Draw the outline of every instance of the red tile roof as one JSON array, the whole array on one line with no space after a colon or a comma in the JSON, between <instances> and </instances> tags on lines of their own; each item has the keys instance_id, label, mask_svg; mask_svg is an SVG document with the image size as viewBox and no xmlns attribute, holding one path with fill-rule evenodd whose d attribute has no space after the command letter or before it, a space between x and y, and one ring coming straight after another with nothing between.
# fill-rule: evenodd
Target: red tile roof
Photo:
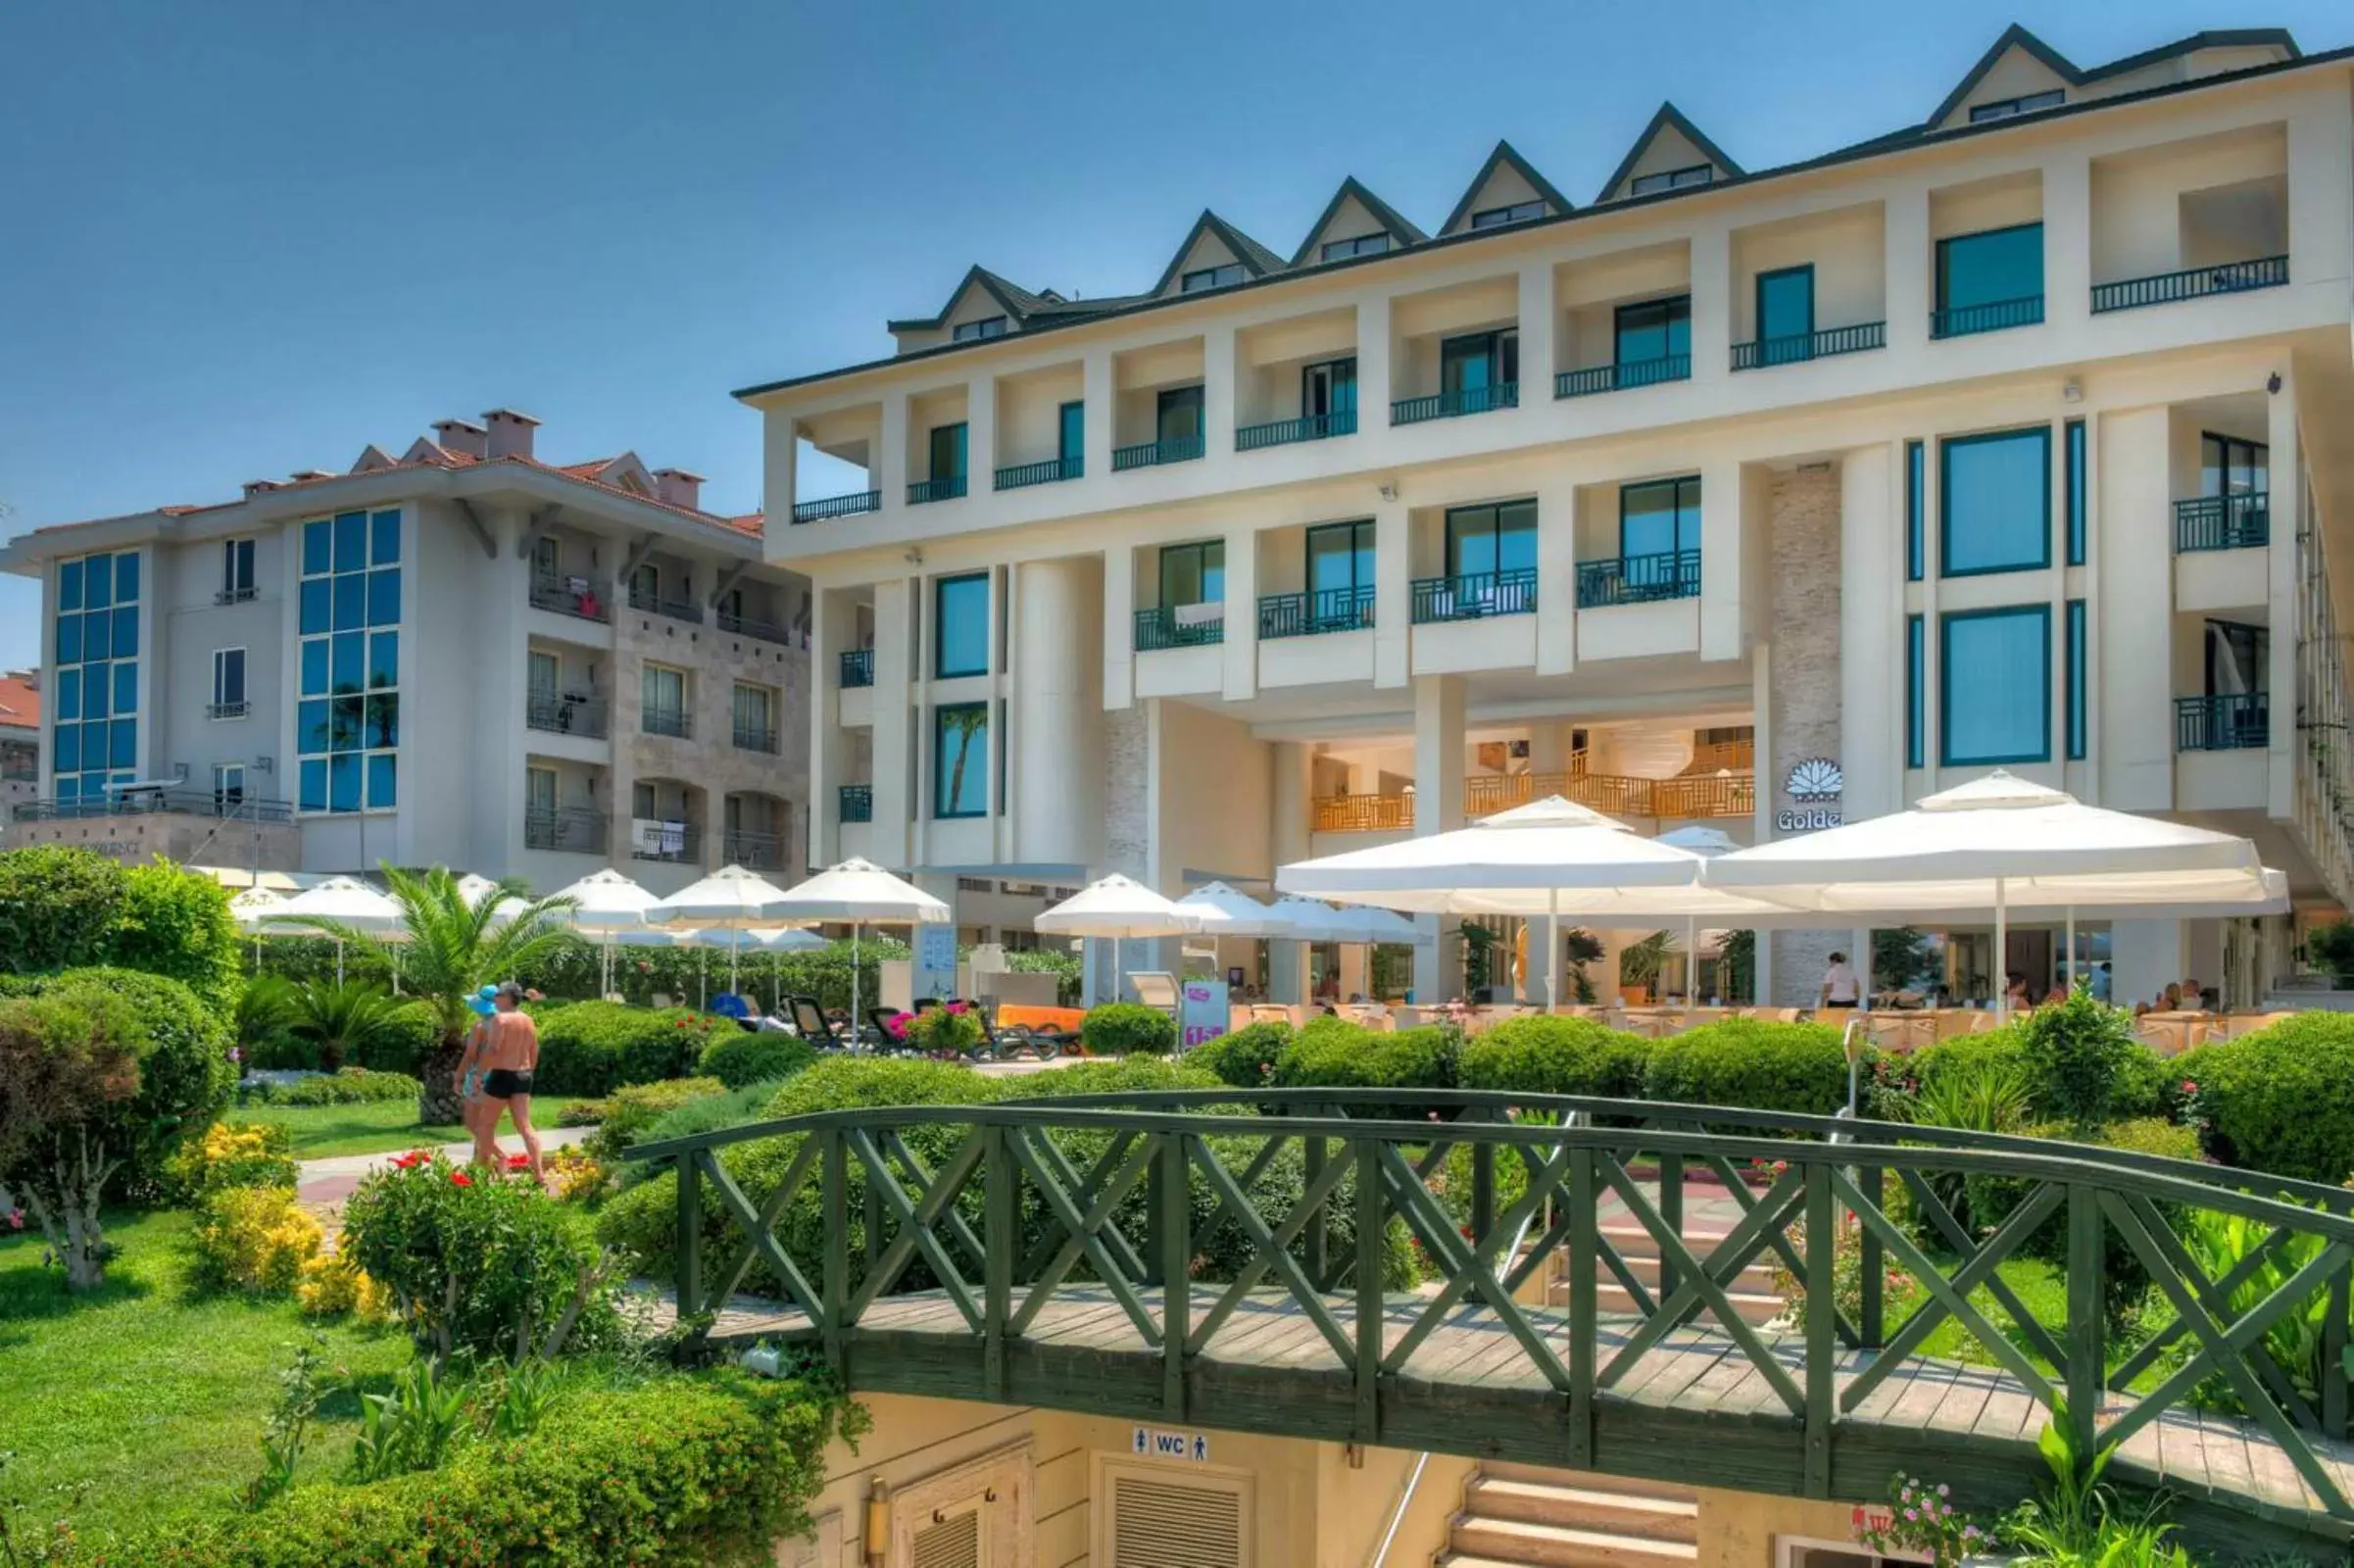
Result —
<instances>
[{"instance_id":1,"label":"red tile roof","mask_svg":"<svg viewBox=\"0 0 2354 1568\"><path fill-rule=\"evenodd\" d=\"M38 728L42 711L40 694L32 685L21 677L0 675L0 724Z\"/></svg>"}]
</instances>

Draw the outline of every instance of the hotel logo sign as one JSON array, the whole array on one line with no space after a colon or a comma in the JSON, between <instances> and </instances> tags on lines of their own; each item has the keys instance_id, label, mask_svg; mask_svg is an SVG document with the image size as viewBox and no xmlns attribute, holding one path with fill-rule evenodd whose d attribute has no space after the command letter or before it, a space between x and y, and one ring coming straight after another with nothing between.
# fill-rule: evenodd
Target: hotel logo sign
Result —
<instances>
[{"instance_id":1,"label":"hotel logo sign","mask_svg":"<svg viewBox=\"0 0 2354 1568\"><path fill-rule=\"evenodd\" d=\"M1844 817L1839 808L1843 792L1843 773L1837 760L1819 757L1800 760L1790 769L1784 781L1784 793L1794 806L1778 810L1775 821L1777 831L1787 833L1812 831L1840 825Z\"/></svg>"}]
</instances>

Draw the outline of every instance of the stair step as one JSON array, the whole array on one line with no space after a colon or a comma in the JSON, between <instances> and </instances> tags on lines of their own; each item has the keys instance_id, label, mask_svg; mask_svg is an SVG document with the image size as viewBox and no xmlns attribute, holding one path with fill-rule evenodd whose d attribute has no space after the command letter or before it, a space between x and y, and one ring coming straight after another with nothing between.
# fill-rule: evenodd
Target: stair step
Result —
<instances>
[{"instance_id":1,"label":"stair step","mask_svg":"<svg viewBox=\"0 0 2354 1568\"><path fill-rule=\"evenodd\" d=\"M1520 1520L1573 1529L1691 1544L1695 1540L1698 1506L1695 1500L1492 1476L1482 1473L1466 1487L1464 1512L1483 1518Z\"/></svg>"},{"instance_id":2,"label":"stair step","mask_svg":"<svg viewBox=\"0 0 2354 1568\"><path fill-rule=\"evenodd\" d=\"M1771 1263L1761 1259L1745 1266L1736 1278L1735 1284L1755 1294L1773 1294L1774 1267ZM1661 1272L1661 1261L1656 1253L1634 1255L1622 1250L1621 1257L1635 1276L1649 1286L1656 1286ZM1616 1278L1605 1263L1597 1263L1597 1278L1608 1282ZM1698 1250L1697 1254L1705 1261L1705 1250Z\"/></svg>"},{"instance_id":3,"label":"stair step","mask_svg":"<svg viewBox=\"0 0 2354 1568\"><path fill-rule=\"evenodd\" d=\"M1449 1543L1454 1551L1533 1568L1685 1568L1697 1562L1695 1544L1668 1542L1516 1520L1458 1515L1453 1524Z\"/></svg>"},{"instance_id":4,"label":"stair step","mask_svg":"<svg viewBox=\"0 0 2354 1568\"><path fill-rule=\"evenodd\" d=\"M1699 1494L1694 1487L1682 1483L1630 1477L1581 1470L1498 1460L1482 1460L1479 1467L1480 1478L1522 1481L1564 1488L1669 1499L1697 1505Z\"/></svg>"},{"instance_id":5,"label":"stair step","mask_svg":"<svg viewBox=\"0 0 2354 1568\"><path fill-rule=\"evenodd\" d=\"M1657 1256L1657 1241L1648 1229L1631 1218L1598 1225L1598 1234L1626 1256ZM1703 1256L1726 1239L1729 1231L1705 1227L1696 1227L1688 1223L1679 1233L1687 1248Z\"/></svg>"},{"instance_id":6,"label":"stair step","mask_svg":"<svg viewBox=\"0 0 2354 1568\"><path fill-rule=\"evenodd\" d=\"M1729 1299L1744 1321L1752 1326L1760 1326L1782 1315L1787 1305L1778 1295L1751 1292L1734 1291L1728 1293ZM1600 1312L1624 1315L1638 1315L1639 1307L1634 1297L1613 1280L1597 1282L1595 1290L1595 1308ZM1569 1307L1571 1292L1567 1280L1554 1280L1547 1290L1547 1305L1558 1308ZM1704 1308L1699 1322L1707 1326L1716 1322L1713 1312Z\"/></svg>"}]
</instances>

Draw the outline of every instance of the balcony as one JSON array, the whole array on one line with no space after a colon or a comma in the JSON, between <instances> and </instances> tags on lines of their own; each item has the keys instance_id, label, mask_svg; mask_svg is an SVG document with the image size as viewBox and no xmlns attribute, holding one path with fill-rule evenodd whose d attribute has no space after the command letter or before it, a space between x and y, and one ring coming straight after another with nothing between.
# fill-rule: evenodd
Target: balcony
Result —
<instances>
[{"instance_id":1,"label":"balcony","mask_svg":"<svg viewBox=\"0 0 2354 1568\"><path fill-rule=\"evenodd\" d=\"M2042 323L2044 317L2044 300L2042 294L1932 311L1931 335L1933 339L1946 339Z\"/></svg>"},{"instance_id":2,"label":"balcony","mask_svg":"<svg viewBox=\"0 0 2354 1568\"><path fill-rule=\"evenodd\" d=\"M994 475L994 488L1001 491L1022 488L1040 484L1072 480L1082 477L1084 469L1082 457L1072 456L997 468Z\"/></svg>"},{"instance_id":3,"label":"balcony","mask_svg":"<svg viewBox=\"0 0 2354 1568\"><path fill-rule=\"evenodd\" d=\"M629 590L628 601L630 609L699 625L704 620L703 608L690 599L670 598L633 586Z\"/></svg>"},{"instance_id":4,"label":"balcony","mask_svg":"<svg viewBox=\"0 0 2354 1568\"><path fill-rule=\"evenodd\" d=\"M779 751L779 731L772 725L751 724L739 719L733 724L731 738L733 749L738 751L773 755Z\"/></svg>"},{"instance_id":5,"label":"balcony","mask_svg":"<svg viewBox=\"0 0 2354 1568\"><path fill-rule=\"evenodd\" d=\"M847 824L871 823L873 810L872 788L871 783L849 783L838 786L838 815L841 822Z\"/></svg>"},{"instance_id":6,"label":"balcony","mask_svg":"<svg viewBox=\"0 0 2354 1568\"><path fill-rule=\"evenodd\" d=\"M1413 625L1484 619L1492 616L1531 613L1537 609L1538 574L1534 566L1494 572L1413 580L1411 584L1410 616Z\"/></svg>"},{"instance_id":7,"label":"balcony","mask_svg":"<svg viewBox=\"0 0 2354 1568\"><path fill-rule=\"evenodd\" d=\"M609 735L609 706L605 699L564 696L549 693L532 693L527 698L526 726L540 732L602 740Z\"/></svg>"},{"instance_id":8,"label":"balcony","mask_svg":"<svg viewBox=\"0 0 2354 1568\"><path fill-rule=\"evenodd\" d=\"M1732 349L1731 368L1736 371L1797 363L1886 347L1886 322L1873 322L1736 344Z\"/></svg>"},{"instance_id":9,"label":"balcony","mask_svg":"<svg viewBox=\"0 0 2354 1568\"><path fill-rule=\"evenodd\" d=\"M2270 693L2255 692L2177 698L2175 706L2176 744L2178 752L2204 752L2265 749L2270 743Z\"/></svg>"},{"instance_id":10,"label":"balcony","mask_svg":"<svg viewBox=\"0 0 2354 1568\"><path fill-rule=\"evenodd\" d=\"M778 872L788 868L787 841L783 836L765 832L731 829L725 832L723 839L723 861L753 870Z\"/></svg>"},{"instance_id":11,"label":"balcony","mask_svg":"<svg viewBox=\"0 0 2354 1568\"><path fill-rule=\"evenodd\" d=\"M532 850L604 856L608 846L608 818L601 813L584 808L545 809L526 808L524 814L524 840L526 848Z\"/></svg>"},{"instance_id":12,"label":"balcony","mask_svg":"<svg viewBox=\"0 0 2354 1568\"><path fill-rule=\"evenodd\" d=\"M239 822L283 823L292 821L291 803L251 796L228 796L206 790L139 789L123 789L99 798L72 800L44 799L15 804L10 813L12 821L26 822L114 818L159 814L185 815Z\"/></svg>"},{"instance_id":13,"label":"balcony","mask_svg":"<svg viewBox=\"0 0 2354 1568\"><path fill-rule=\"evenodd\" d=\"M2210 296L2285 285L2289 280L2287 256L2273 257L2187 270L2136 279L2094 285L2091 291L2091 312L2101 314Z\"/></svg>"},{"instance_id":14,"label":"balcony","mask_svg":"<svg viewBox=\"0 0 2354 1568\"><path fill-rule=\"evenodd\" d=\"M1258 601L1258 636L1263 640L1298 637L1371 628L1374 623L1376 593L1370 586L1264 595Z\"/></svg>"},{"instance_id":15,"label":"balcony","mask_svg":"<svg viewBox=\"0 0 2354 1568\"><path fill-rule=\"evenodd\" d=\"M1138 653L1215 645L1223 643L1223 603L1139 609L1134 612L1134 648Z\"/></svg>"},{"instance_id":16,"label":"balcony","mask_svg":"<svg viewBox=\"0 0 2354 1568\"><path fill-rule=\"evenodd\" d=\"M870 688L875 684L874 667L874 651L870 648L841 651L838 657L838 684L843 690Z\"/></svg>"},{"instance_id":17,"label":"balcony","mask_svg":"<svg viewBox=\"0 0 2354 1568\"><path fill-rule=\"evenodd\" d=\"M1353 434L1356 429L1356 414L1353 408L1332 413L1237 427L1236 447L1239 452Z\"/></svg>"},{"instance_id":18,"label":"balcony","mask_svg":"<svg viewBox=\"0 0 2354 1568\"><path fill-rule=\"evenodd\" d=\"M1658 553L1579 563L1576 587L1577 607L1582 610L1692 598L1699 594L1701 581L1700 554L1697 550Z\"/></svg>"},{"instance_id":19,"label":"balcony","mask_svg":"<svg viewBox=\"0 0 2354 1568\"><path fill-rule=\"evenodd\" d=\"M578 575L535 576L530 585L528 597L532 608L602 623L610 620L609 591L600 580Z\"/></svg>"},{"instance_id":20,"label":"balcony","mask_svg":"<svg viewBox=\"0 0 2354 1568\"><path fill-rule=\"evenodd\" d=\"M801 637L790 628L764 619L722 611L714 615L714 625L723 633L746 636L781 647L801 646Z\"/></svg>"},{"instance_id":21,"label":"balcony","mask_svg":"<svg viewBox=\"0 0 2354 1568\"><path fill-rule=\"evenodd\" d=\"M225 606L254 601L257 597L257 588L253 585L247 584L242 586L219 589L215 596L215 605Z\"/></svg>"},{"instance_id":22,"label":"balcony","mask_svg":"<svg viewBox=\"0 0 2354 1568\"><path fill-rule=\"evenodd\" d=\"M1557 399L1598 394L1689 379L1691 375L1691 358L1687 353L1559 372L1555 378L1555 395Z\"/></svg>"},{"instance_id":23,"label":"balcony","mask_svg":"<svg viewBox=\"0 0 2354 1568\"><path fill-rule=\"evenodd\" d=\"M630 858L636 860L662 863L695 864L701 861L701 828L692 822L640 818L632 821Z\"/></svg>"},{"instance_id":24,"label":"balcony","mask_svg":"<svg viewBox=\"0 0 2354 1568\"><path fill-rule=\"evenodd\" d=\"M1741 772L1697 773L1663 779L1574 772L1477 776L1464 779L1465 815L1476 818L1556 795L1613 816L1656 819L1734 818L1753 815L1756 802L1754 773ZM1313 832L1409 832L1414 824L1414 795L1404 793L1393 795L1341 795L1316 798L1312 803L1311 824Z\"/></svg>"},{"instance_id":25,"label":"balcony","mask_svg":"<svg viewBox=\"0 0 2354 1568\"><path fill-rule=\"evenodd\" d=\"M791 523L798 524L878 511L881 504L881 491L866 490L805 502L797 502L792 509Z\"/></svg>"},{"instance_id":26,"label":"balcony","mask_svg":"<svg viewBox=\"0 0 2354 1568\"><path fill-rule=\"evenodd\" d=\"M250 711L250 703L242 701L207 704L206 710L208 718L215 720L230 720L247 718Z\"/></svg>"},{"instance_id":27,"label":"balcony","mask_svg":"<svg viewBox=\"0 0 2354 1568\"><path fill-rule=\"evenodd\" d=\"M1198 460L1205 454L1204 437L1198 435L1174 437L1114 448L1112 455L1112 467L1114 472Z\"/></svg>"},{"instance_id":28,"label":"balcony","mask_svg":"<svg viewBox=\"0 0 2354 1568\"><path fill-rule=\"evenodd\" d=\"M652 706L642 708L640 728L644 733L685 739L691 738L692 730L691 714L685 709Z\"/></svg>"},{"instance_id":29,"label":"balcony","mask_svg":"<svg viewBox=\"0 0 2354 1568\"><path fill-rule=\"evenodd\" d=\"M1400 425L1485 414L1518 407L1518 382L1500 382L1487 386L1460 388L1430 395L1398 400L1392 403L1392 424Z\"/></svg>"},{"instance_id":30,"label":"balcony","mask_svg":"<svg viewBox=\"0 0 2354 1568\"><path fill-rule=\"evenodd\" d=\"M1414 824L1415 796L1408 794L1390 795L1370 794L1318 797L1311 804L1311 832L1323 833L1410 831Z\"/></svg>"},{"instance_id":31,"label":"balcony","mask_svg":"<svg viewBox=\"0 0 2354 1568\"><path fill-rule=\"evenodd\" d=\"M2175 502L2175 550L2180 553L2265 547L2269 542L2269 495L2263 491L2185 499Z\"/></svg>"},{"instance_id":32,"label":"balcony","mask_svg":"<svg viewBox=\"0 0 2354 1568\"><path fill-rule=\"evenodd\" d=\"M911 482L907 485L907 505L926 504L964 497L967 490L967 479L963 473Z\"/></svg>"}]
</instances>

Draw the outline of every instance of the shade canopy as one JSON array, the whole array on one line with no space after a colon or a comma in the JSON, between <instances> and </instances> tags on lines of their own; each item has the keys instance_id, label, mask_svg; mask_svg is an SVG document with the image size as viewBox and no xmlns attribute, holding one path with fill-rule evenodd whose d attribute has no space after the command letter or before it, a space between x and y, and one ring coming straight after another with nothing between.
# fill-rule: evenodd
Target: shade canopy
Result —
<instances>
[{"instance_id":1,"label":"shade canopy","mask_svg":"<svg viewBox=\"0 0 2354 1568\"><path fill-rule=\"evenodd\" d=\"M747 929L741 933L745 951L777 954L823 951L830 946L826 939L811 930L795 927L781 927L764 929Z\"/></svg>"},{"instance_id":2,"label":"shade canopy","mask_svg":"<svg viewBox=\"0 0 2354 1568\"><path fill-rule=\"evenodd\" d=\"M1290 934L1283 920L1266 905L1223 882L1211 882L1194 890L1175 903L1179 908L1193 911L1200 922L1199 929L1203 935L1241 939L1285 938Z\"/></svg>"},{"instance_id":3,"label":"shade canopy","mask_svg":"<svg viewBox=\"0 0 2354 1568\"><path fill-rule=\"evenodd\" d=\"M1380 945L1423 945L1432 941L1433 937L1394 910L1366 906L1343 907L1337 913L1359 935L1357 940Z\"/></svg>"},{"instance_id":4,"label":"shade canopy","mask_svg":"<svg viewBox=\"0 0 2354 1568\"><path fill-rule=\"evenodd\" d=\"M274 933L317 935L317 930L295 922L325 921L359 933L389 939L405 935L405 920L400 906L384 894L350 876L331 876L288 899L275 910L270 929Z\"/></svg>"},{"instance_id":5,"label":"shade canopy","mask_svg":"<svg viewBox=\"0 0 2354 1568\"><path fill-rule=\"evenodd\" d=\"M1354 911L1338 910L1320 900L1299 896L1287 896L1278 900L1270 911L1283 936L1293 940L1323 944L1354 944L1368 940L1351 916Z\"/></svg>"},{"instance_id":6,"label":"shade canopy","mask_svg":"<svg viewBox=\"0 0 2354 1568\"><path fill-rule=\"evenodd\" d=\"M599 932L635 929L646 925L647 912L660 902L657 896L616 870L607 868L582 878L560 891L558 898L571 900L570 906L553 912L549 918L582 931Z\"/></svg>"},{"instance_id":7,"label":"shade canopy","mask_svg":"<svg viewBox=\"0 0 2354 1568\"><path fill-rule=\"evenodd\" d=\"M779 895L767 907L767 922L815 923L825 921L890 924L946 924L954 917L947 904L868 860L855 857L814 875Z\"/></svg>"},{"instance_id":8,"label":"shade canopy","mask_svg":"<svg viewBox=\"0 0 2354 1568\"><path fill-rule=\"evenodd\" d=\"M1761 845L1708 860L1702 877L1713 888L1797 910L1891 916L1988 910L2000 900L2012 914L2076 910L2079 915L2195 910L2252 915L2285 910L2285 885L2268 876L2248 839L2162 819L2085 806L2073 797L1999 770L1918 802L1915 808Z\"/></svg>"},{"instance_id":9,"label":"shade canopy","mask_svg":"<svg viewBox=\"0 0 2354 1568\"><path fill-rule=\"evenodd\" d=\"M1203 929L1204 921L1201 911L1171 901L1127 876L1115 873L1087 886L1074 896L1043 911L1034 921L1035 930L1045 934L1114 940L1145 939L1180 935Z\"/></svg>"},{"instance_id":10,"label":"shade canopy","mask_svg":"<svg viewBox=\"0 0 2354 1568\"><path fill-rule=\"evenodd\" d=\"M250 931L266 925L282 912L287 901L278 893L269 888L256 886L234 895L227 903L230 914L242 928Z\"/></svg>"},{"instance_id":11,"label":"shade canopy","mask_svg":"<svg viewBox=\"0 0 2354 1568\"><path fill-rule=\"evenodd\" d=\"M742 866L730 864L665 898L655 901L645 911L645 922L682 929L709 927L748 927L778 922L772 910L785 894L769 882Z\"/></svg>"},{"instance_id":12,"label":"shade canopy","mask_svg":"<svg viewBox=\"0 0 2354 1568\"><path fill-rule=\"evenodd\" d=\"M640 927L613 931L604 939L607 944L619 947L668 949L682 948L695 945L697 933L681 930Z\"/></svg>"}]
</instances>

